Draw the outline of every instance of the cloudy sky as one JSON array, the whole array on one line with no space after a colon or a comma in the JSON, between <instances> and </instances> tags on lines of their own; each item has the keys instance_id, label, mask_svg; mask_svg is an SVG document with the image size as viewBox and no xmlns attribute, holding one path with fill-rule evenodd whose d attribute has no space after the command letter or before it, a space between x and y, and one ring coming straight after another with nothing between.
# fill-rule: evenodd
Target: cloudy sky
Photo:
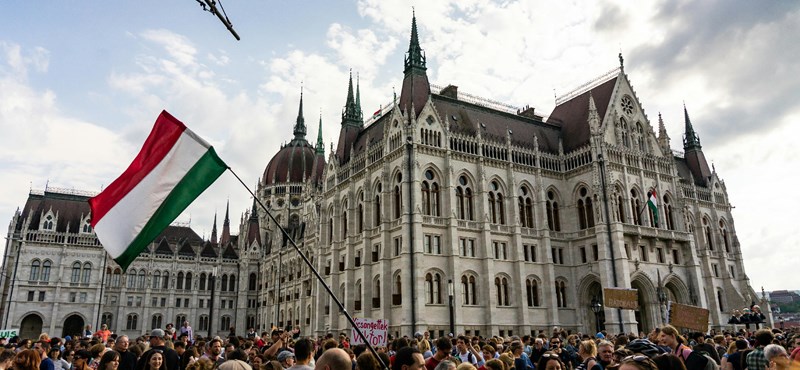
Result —
<instances>
[{"instance_id":1,"label":"cloudy sky","mask_svg":"<svg viewBox=\"0 0 800 370\"><path fill-rule=\"evenodd\" d=\"M617 54L623 52L626 70L653 126L662 112L674 149L681 149L684 101L707 156L727 185L749 277L755 289L800 289L796 281L788 278L800 262L794 223L800 218L800 206L790 190L799 180L800 161L793 150L800 113L800 43L800 3L788 1L651 1L632 6L628 1L566 2L465 0L411 1L223 1L223 5L242 40L237 42L215 17L190 0L119 2L92 0L80 2L4 1L0 38L0 215L10 220L15 209L23 205L30 189L44 189L44 185L98 191L121 173L135 155L161 109L168 110L215 146L222 158L250 184L255 184L272 156L291 136L302 81L305 91L305 118L313 137L321 115L325 143L337 140L339 117L346 95L348 70L359 74L365 115L388 103L401 82L403 53L407 48L412 7L416 10L422 46L427 53L430 81L442 85L453 83L462 91L519 106L530 105L547 114L554 108L554 94L561 95L619 65ZM209 235L214 213L224 214L226 200L230 200L233 224L251 204L251 199L231 175L225 175L180 217L202 235Z\"/></svg>"}]
</instances>

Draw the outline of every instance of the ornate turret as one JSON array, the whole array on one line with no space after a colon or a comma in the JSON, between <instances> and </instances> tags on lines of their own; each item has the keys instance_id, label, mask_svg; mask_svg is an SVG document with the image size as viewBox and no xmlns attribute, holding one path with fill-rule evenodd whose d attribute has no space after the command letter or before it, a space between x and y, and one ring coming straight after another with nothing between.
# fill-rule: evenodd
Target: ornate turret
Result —
<instances>
[{"instance_id":1,"label":"ornate turret","mask_svg":"<svg viewBox=\"0 0 800 370\"><path fill-rule=\"evenodd\" d=\"M659 117L659 132L658 139L659 145L662 151L665 156L669 156L671 151L670 144L670 139L667 133L660 111L658 115Z\"/></svg>"},{"instance_id":2,"label":"ornate turret","mask_svg":"<svg viewBox=\"0 0 800 370\"><path fill-rule=\"evenodd\" d=\"M259 219L256 199L254 198L251 212L248 220L248 224L247 245L252 245L255 241L261 246L260 230L259 223Z\"/></svg>"},{"instance_id":3,"label":"ornate turret","mask_svg":"<svg viewBox=\"0 0 800 370\"><path fill-rule=\"evenodd\" d=\"M592 95L591 90L589 93L589 103L588 122L590 129L591 133L594 135L600 134L600 119L599 114L596 107L595 101Z\"/></svg>"},{"instance_id":4,"label":"ornate turret","mask_svg":"<svg viewBox=\"0 0 800 370\"><path fill-rule=\"evenodd\" d=\"M415 119L419 114L430 96L430 88L428 78L426 72L426 56L420 46L417 29L415 13L412 17L412 27L409 48L405 56L404 71L404 78L401 93L399 106L402 111L407 112L413 107L415 112L413 112Z\"/></svg>"},{"instance_id":5,"label":"ornate turret","mask_svg":"<svg viewBox=\"0 0 800 370\"><path fill-rule=\"evenodd\" d=\"M347 99L342 114L342 125L346 126L363 127L363 113L361 112L359 104L354 96L352 78L352 72L351 70L349 79Z\"/></svg>"},{"instance_id":6,"label":"ornate turret","mask_svg":"<svg viewBox=\"0 0 800 370\"><path fill-rule=\"evenodd\" d=\"M324 155L325 150L324 149L324 145L322 131L322 117L320 113L318 131L318 135L316 145L316 154L325 156Z\"/></svg>"},{"instance_id":7,"label":"ornate turret","mask_svg":"<svg viewBox=\"0 0 800 370\"><path fill-rule=\"evenodd\" d=\"M702 186L707 186L711 173L710 169L701 147L699 137L694 130L685 105L684 106L685 123L684 144L685 158L688 166L693 174L696 184Z\"/></svg>"}]
</instances>

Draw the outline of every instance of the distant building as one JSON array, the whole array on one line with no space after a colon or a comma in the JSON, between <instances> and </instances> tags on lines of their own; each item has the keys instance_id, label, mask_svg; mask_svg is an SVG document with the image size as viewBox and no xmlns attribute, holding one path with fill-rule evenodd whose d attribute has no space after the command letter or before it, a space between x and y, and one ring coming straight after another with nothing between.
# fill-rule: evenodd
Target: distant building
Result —
<instances>
[{"instance_id":1,"label":"distant building","mask_svg":"<svg viewBox=\"0 0 800 370\"><path fill-rule=\"evenodd\" d=\"M769 297L772 302L779 303L784 303L782 304L800 302L800 295L796 291L780 290L769 292Z\"/></svg>"}]
</instances>

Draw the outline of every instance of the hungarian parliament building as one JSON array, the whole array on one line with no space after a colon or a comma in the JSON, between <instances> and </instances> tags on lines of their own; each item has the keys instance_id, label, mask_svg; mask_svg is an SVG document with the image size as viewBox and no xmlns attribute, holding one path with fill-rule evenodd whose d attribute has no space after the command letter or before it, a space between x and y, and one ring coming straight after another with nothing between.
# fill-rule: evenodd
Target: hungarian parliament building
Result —
<instances>
[{"instance_id":1,"label":"hungarian parliament building","mask_svg":"<svg viewBox=\"0 0 800 370\"><path fill-rule=\"evenodd\" d=\"M317 143L309 143L301 95L291 138L268 163L257 187L257 201L232 222L228 208L218 233L216 216L211 236L206 241L187 225L170 225L124 272L105 252L90 226L89 194L52 188L30 192L26 204L12 216L4 249L0 319L5 329L17 329L22 337L74 335L87 325L107 324L113 332L137 337L153 328L189 321L198 335L217 335L292 326L309 335L349 331L350 325L341 309L259 203L271 212L353 317L388 320L390 334L406 335L425 330L437 336L452 332L486 336L535 334L557 326L573 331L646 332L664 322L669 301L708 308L710 328L724 329L733 310L750 306L758 298L746 275L725 183L705 158L699 137L684 106L683 152L673 150L660 113L654 122L646 114L620 59L619 66L558 99L550 116L460 92L456 85L430 85L414 17L400 96L365 121L359 87L350 76L337 144L326 153L319 124ZM617 309L603 305L603 288L637 289L639 309ZM652 192L657 209L647 207Z\"/></svg>"}]
</instances>

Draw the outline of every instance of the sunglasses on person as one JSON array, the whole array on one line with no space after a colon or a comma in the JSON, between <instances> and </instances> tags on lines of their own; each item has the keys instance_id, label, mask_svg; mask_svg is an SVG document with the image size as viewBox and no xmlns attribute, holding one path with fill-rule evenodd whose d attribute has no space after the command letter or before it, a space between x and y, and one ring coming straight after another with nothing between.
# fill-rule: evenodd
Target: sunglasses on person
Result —
<instances>
[{"instance_id":1,"label":"sunglasses on person","mask_svg":"<svg viewBox=\"0 0 800 370\"><path fill-rule=\"evenodd\" d=\"M547 352L543 354L542 353L541 357L546 358L556 358L560 357L556 354L551 352Z\"/></svg>"},{"instance_id":2,"label":"sunglasses on person","mask_svg":"<svg viewBox=\"0 0 800 370\"><path fill-rule=\"evenodd\" d=\"M553 341L549 343L552 345L560 345L561 343L561 341Z\"/></svg>"}]
</instances>

